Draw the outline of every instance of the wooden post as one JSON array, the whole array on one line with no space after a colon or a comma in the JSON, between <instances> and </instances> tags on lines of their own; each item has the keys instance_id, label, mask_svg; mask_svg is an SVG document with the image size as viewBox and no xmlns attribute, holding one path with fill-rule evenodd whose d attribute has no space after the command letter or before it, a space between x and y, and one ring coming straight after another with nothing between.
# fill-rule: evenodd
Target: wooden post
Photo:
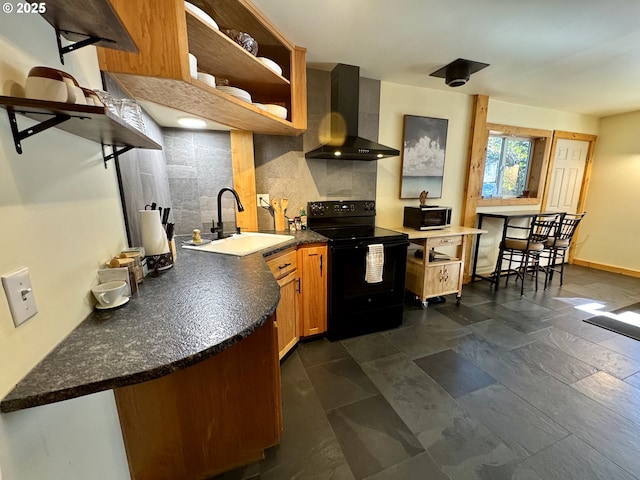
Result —
<instances>
[{"instance_id":1,"label":"wooden post","mask_svg":"<svg viewBox=\"0 0 640 480\"><path fill-rule=\"evenodd\" d=\"M462 226L473 228L476 226L476 214L477 204L481 194L488 136L487 131L487 118L489 97L485 95L475 95L470 133L469 154L467 176L464 193L462 219ZM471 257L470 253L473 242L467 242L464 254L465 260L464 273L465 271L464 282L469 283L471 276L470 261Z\"/></svg>"},{"instance_id":2,"label":"wooden post","mask_svg":"<svg viewBox=\"0 0 640 480\"><path fill-rule=\"evenodd\" d=\"M255 231L258 229L256 192L254 155L253 142L253 133L249 131L242 131L234 130L230 132L231 151L233 168L234 188L238 193L243 204L244 208L244 212L237 212L237 226L244 230Z\"/></svg>"}]
</instances>

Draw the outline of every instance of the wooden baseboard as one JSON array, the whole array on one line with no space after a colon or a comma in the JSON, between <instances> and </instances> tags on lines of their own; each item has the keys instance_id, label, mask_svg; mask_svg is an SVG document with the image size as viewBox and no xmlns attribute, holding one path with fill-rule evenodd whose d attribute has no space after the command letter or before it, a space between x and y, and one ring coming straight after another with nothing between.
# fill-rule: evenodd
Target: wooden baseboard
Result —
<instances>
[{"instance_id":1,"label":"wooden baseboard","mask_svg":"<svg viewBox=\"0 0 640 480\"><path fill-rule=\"evenodd\" d=\"M616 266L583 260L577 259L573 259L572 263L576 265L582 266L586 267L620 274L633 277L640 278L640 271L625 268Z\"/></svg>"}]
</instances>

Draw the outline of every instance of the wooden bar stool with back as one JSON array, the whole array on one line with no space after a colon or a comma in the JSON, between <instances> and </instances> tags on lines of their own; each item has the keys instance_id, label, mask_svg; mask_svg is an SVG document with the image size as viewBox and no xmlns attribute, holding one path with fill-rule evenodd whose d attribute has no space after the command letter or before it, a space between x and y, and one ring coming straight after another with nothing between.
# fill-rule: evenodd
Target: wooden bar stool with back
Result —
<instances>
[{"instance_id":1,"label":"wooden bar stool with back","mask_svg":"<svg viewBox=\"0 0 640 480\"><path fill-rule=\"evenodd\" d=\"M560 272L560 285L563 285L564 265L566 261L566 255L572 243L573 238L578 226L582 219L586 214L586 212L578 214L571 214L569 213L563 214L556 232L545 241L542 257L547 259L547 264L543 267L545 271L545 288L547 287L547 283L552 281L554 272ZM558 260L560 260L559 269L558 268Z\"/></svg>"}]
</instances>

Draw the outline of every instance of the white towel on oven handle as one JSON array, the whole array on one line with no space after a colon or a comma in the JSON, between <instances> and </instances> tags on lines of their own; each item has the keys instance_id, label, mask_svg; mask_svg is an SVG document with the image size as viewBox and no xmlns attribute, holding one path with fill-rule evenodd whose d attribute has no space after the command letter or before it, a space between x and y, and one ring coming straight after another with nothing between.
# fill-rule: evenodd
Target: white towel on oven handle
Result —
<instances>
[{"instance_id":1,"label":"white towel on oven handle","mask_svg":"<svg viewBox=\"0 0 640 480\"><path fill-rule=\"evenodd\" d=\"M366 257L366 262L365 281L368 283L379 283L383 281L383 276L382 278L384 263L384 248L383 244L370 244L368 247L368 251Z\"/></svg>"}]
</instances>

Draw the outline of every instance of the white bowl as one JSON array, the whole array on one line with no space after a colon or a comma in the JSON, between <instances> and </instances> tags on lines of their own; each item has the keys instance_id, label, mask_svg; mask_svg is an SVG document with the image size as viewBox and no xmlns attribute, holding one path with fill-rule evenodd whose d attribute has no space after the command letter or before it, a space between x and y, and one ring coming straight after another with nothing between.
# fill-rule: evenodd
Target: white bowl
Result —
<instances>
[{"instance_id":1,"label":"white bowl","mask_svg":"<svg viewBox=\"0 0 640 480\"><path fill-rule=\"evenodd\" d=\"M86 104L92 106L97 106L102 107L103 105L100 101L96 93L92 90L87 88L81 88L83 92L83 93L86 100Z\"/></svg>"},{"instance_id":2,"label":"white bowl","mask_svg":"<svg viewBox=\"0 0 640 480\"><path fill-rule=\"evenodd\" d=\"M191 13L199 18L213 28L219 31L219 27L217 24L208 14L198 7L186 1L185 2L185 9L190 11Z\"/></svg>"},{"instance_id":3,"label":"white bowl","mask_svg":"<svg viewBox=\"0 0 640 480\"><path fill-rule=\"evenodd\" d=\"M198 74L197 67L197 57L190 53L188 54L189 60L189 65L190 75L193 79L197 79Z\"/></svg>"},{"instance_id":4,"label":"white bowl","mask_svg":"<svg viewBox=\"0 0 640 480\"><path fill-rule=\"evenodd\" d=\"M264 57L257 57L258 60L262 62L265 66L279 75L282 75L282 68L276 63L272 60L268 58Z\"/></svg>"},{"instance_id":5,"label":"white bowl","mask_svg":"<svg viewBox=\"0 0 640 480\"><path fill-rule=\"evenodd\" d=\"M198 72L197 75L197 79L202 82L212 87L212 88L216 88L215 79L216 78L212 75L204 72Z\"/></svg>"},{"instance_id":6,"label":"white bowl","mask_svg":"<svg viewBox=\"0 0 640 480\"><path fill-rule=\"evenodd\" d=\"M68 96L69 96L67 86L61 76L60 80L42 77L29 76L26 80L25 87L25 94L27 98L58 102L67 102Z\"/></svg>"},{"instance_id":7,"label":"white bowl","mask_svg":"<svg viewBox=\"0 0 640 480\"><path fill-rule=\"evenodd\" d=\"M87 105L87 101L85 95L83 91L80 87L74 85L74 86L70 87L73 91L74 101L72 102L68 99L67 103L72 103L84 105Z\"/></svg>"},{"instance_id":8,"label":"white bowl","mask_svg":"<svg viewBox=\"0 0 640 480\"><path fill-rule=\"evenodd\" d=\"M218 86L217 89L251 104L252 100L250 93L246 91L236 87L226 86Z\"/></svg>"},{"instance_id":9,"label":"white bowl","mask_svg":"<svg viewBox=\"0 0 640 480\"><path fill-rule=\"evenodd\" d=\"M279 105L270 104L266 104L267 111L273 115L274 115L280 118L285 119L287 118L287 110L286 108Z\"/></svg>"}]
</instances>

